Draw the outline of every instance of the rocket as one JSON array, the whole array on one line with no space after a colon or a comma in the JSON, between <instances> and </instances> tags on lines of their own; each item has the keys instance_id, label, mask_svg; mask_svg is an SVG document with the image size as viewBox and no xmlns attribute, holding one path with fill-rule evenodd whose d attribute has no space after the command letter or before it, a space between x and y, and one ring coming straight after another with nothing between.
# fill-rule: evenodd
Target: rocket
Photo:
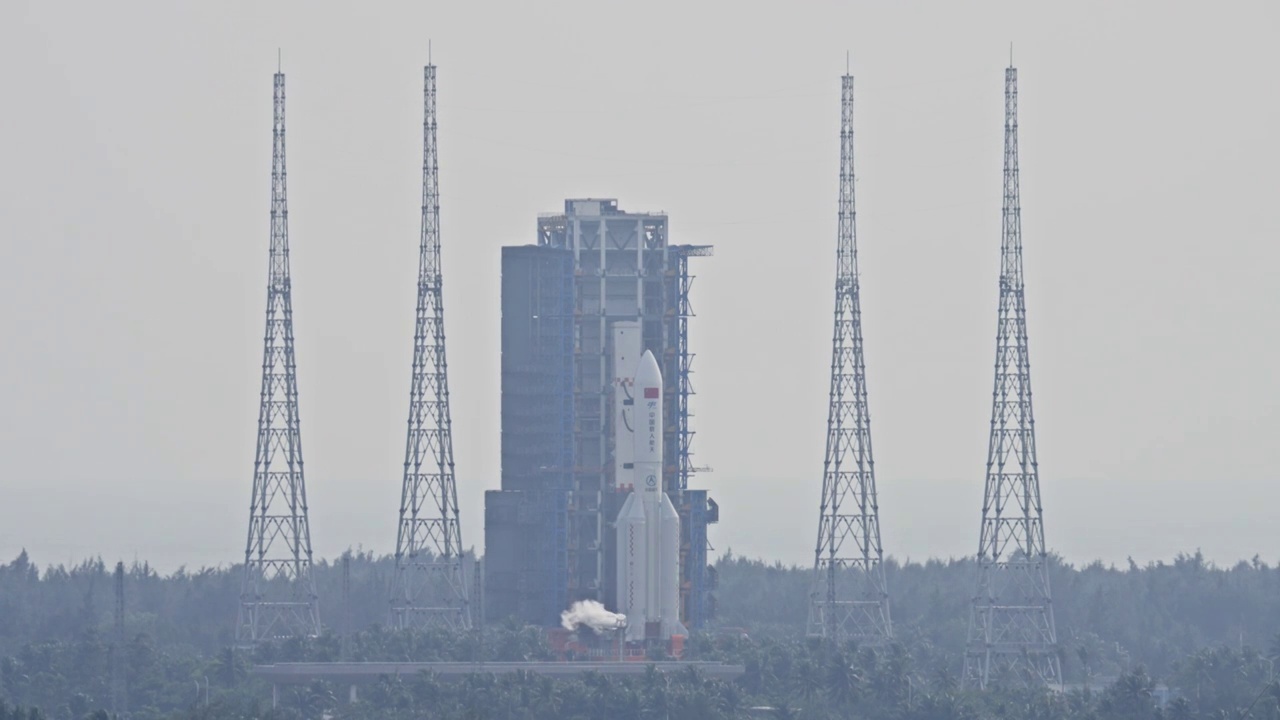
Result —
<instances>
[{"instance_id":1,"label":"rocket","mask_svg":"<svg viewBox=\"0 0 1280 720\"><path fill-rule=\"evenodd\" d=\"M651 351L646 351L640 361L633 380L634 400L632 418L633 460L633 489L624 502L615 524L617 533L617 594L619 609L628 619L626 640L640 640L655 633L663 640L675 635L688 637L688 632L679 621L679 563L680 519L663 486L663 383L657 362Z\"/></svg>"}]
</instances>

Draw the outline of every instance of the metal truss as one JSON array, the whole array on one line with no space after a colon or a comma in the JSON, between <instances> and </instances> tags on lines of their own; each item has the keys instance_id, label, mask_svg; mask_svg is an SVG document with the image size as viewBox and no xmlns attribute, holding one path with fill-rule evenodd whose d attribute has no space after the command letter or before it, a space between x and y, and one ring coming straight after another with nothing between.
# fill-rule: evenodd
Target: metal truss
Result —
<instances>
[{"instance_id":1,"label":"metal truss","mask_svg":"<svg viewBox=\"0 0 1280 720\"><path fill-rule=\"evenodd\" d=\"M424 142L422 219L414 349L405 460L396 549L396 567L390 603L393 626L404 629L438 626L463 629L471 628L468 590L462 566L463 558L454 468L443 311L439 206L436 101L436 66L424 67Z\"/></svg>"},{"instance_id":2,"label":"metal truss","mask_svg":"<svg viewBox=\"0 0 1280 720\"><path fill-rule=\"evenodd\" d=\"M274 77L273 153L270 228L269 274L260 412L244 573L236 635L238 643L249 644L278 637L319 635L321 627L312 568L312 555L300 433L292 316L287 219L287 176L285 158L285 76L278 72Z\"/></svg>"},{"instance_id":3,"label":"metal truss","mask_svg":"<svg viewBox=\"0 0 1280 720\"><path fill-rule=\"evenodd\" d=\"M807 634L837 640L853 640L865 645L881 645L893 637L884 572L867 396L856 257L853 132L853 76L842 77L842 95L837 265L830 399L821 506Z\"/></svg>"},{"instance_id":4,"label":"metal truss","mask_svg":"<svg viewBox=\"0 0 1280 720\"><path fill-rule=\"evenodd\" d=\"M973 602L965 660L964 681L970 687L986 688L992 683L1060 686L1061 674L1049 583L1033 419L1023 272L1019 188L1016 68L1008 67L1005 76L1005 140L1000 291L991 429L978 557L979 579Z\"/></svg>"}]
</instances>

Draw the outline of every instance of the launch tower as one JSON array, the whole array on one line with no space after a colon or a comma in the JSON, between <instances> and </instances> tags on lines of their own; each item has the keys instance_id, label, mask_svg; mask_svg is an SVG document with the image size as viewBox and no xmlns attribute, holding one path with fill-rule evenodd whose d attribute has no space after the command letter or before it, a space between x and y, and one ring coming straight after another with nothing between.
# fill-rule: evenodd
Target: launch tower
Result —
<instances>
[{"instance_id":1,"label":"launch tower","mask_svg":"<svg viewBox=\"0 0 1280 720\"><path fill-rule=\"evenodd\" d=\"M1017 101L1017 70L1011 66L1005 72L1005 117L1001 265L994 387L989 448L978 555L979 581L973 601L964 672L965 684L982 688L996 679L1030 684L1060 685L1061 675L1049 582L1036 452L1025 307L1019 195Z\"/></svg>"},{"instance_id":2,"label":"launch tower","mask_svg":"<svg viewBox=\"0 0 1280 720\"><path fill-rule=\"evenodd\" d=\"M630 383L643 351L652 351L664 380L661 485L680 517L680 620L695 628L713 612L714 571L707 567L707 525L716 521L718 509L705 491L688 487L693 473L689 403L693 354L688 343L690 258L712 254L709 246L673 245L668 242L668 216L660 213L632 213L621 210L616 199L566 199L563 212L538 217L536 244L502 248L502 490L485 493L486 613L495 622L509 617L551 627L572 601L590 599L616 609L615 521L626 497L630 478L628 441L619 441L618 384Z\"/></svg>"},{"instance_id":3,"label":"launch tower","mask_svg":"<svg viewBox=\"0 0 1280 720\"><path fill-rule=\"evenodd\" d=\"M287 191L285 153L285 74L277 72L274 77L273 155L270 218L269 270L260 411L247 542L236 638L242 645L289 635L310 636L319 635L321 626L312 568L312 555L300 436L289 261Z\"/></svg>"},{"instance_id":4,"label":"launch tower","mask_svg":"<svg viewBox=\"0 0 1280 720\"><path fill-rule=\"evenodd\" d=\"M861 325L855 221L853 130L853 76L842 77L837 268L829 408L822 495L807 634L840 640L853 639L864 645L882 644L892 637L892 632L881 545Z\"/></svg>"},{"instance_id":5,"label":"launch tower","mask_svg":"<svg viewBox=\"0 0 1280 720\"><path fill-rule=\"evenodd\" d=\"M423 192L419 270L409 415L396 551L396 567L391 600L393 625L404 629L431 626L470 628L471 620L465 579L454 469L445 342L440 243L435 66L427 65L424 70L424 135Z\"/></svg>"}]
</instances>

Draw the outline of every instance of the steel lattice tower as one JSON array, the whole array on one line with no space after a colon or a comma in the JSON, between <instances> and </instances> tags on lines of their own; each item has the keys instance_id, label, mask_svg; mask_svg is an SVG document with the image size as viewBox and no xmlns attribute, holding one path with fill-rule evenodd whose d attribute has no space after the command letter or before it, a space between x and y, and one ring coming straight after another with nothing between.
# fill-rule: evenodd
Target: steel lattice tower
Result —
<instances>
[{"instance_id":1,"label":"steel lattice tower","mask_svg":"<svg viewBox=\"0 0 1280 720\"><path fill-rule=\"evenodd\" d=\"M893 637L883 565L867 394L860 307L855 223L853 129L853 76L845 75L842 80L837 268L829 411L824 464L823 486L808 626L808 634L835 639L851 639L867 645L881 644Z\"/></svg>"},{"instance_id":2,"label":"steel lattice tower","mask_svg":"<svg viewBox=\"0 0 1280 720\"><path fill-rule=\"evenodd\" d=\"M422 218L414 348L405 461L396 550L396 571L391 600L393 625L405 629L437 625L465 629L470 627L468 594L462 566L462 550L454 468L443 312L439 208L435 65L424 67L424 141Z\"/></svg>"},{"instance_id":3,"label":"steel lattice tower","mask_svg":"<svg viewBox=\"0 0 1280 720\"><path fill-rule=\"evenodd\" d=\"M236 638L242 645L288 635L317 636L321 629L316 591L312 571L312 556L299 421L289 263L286 156L285 151L285 76L278 71L274 77L273 149L270 230L269 272L260 410L244 574Z\"/></svg>"},{"instance_id":4,"label":"steel lattice tower","mask_svg":"<svg viewBox=\"0 0 1280 720\"><path fill-rule=\"evenodd\" d=\"M979 580L973 603L965 664L965 684L982 688L993 682L1058 685L1062 682L1049 583L1036 452L1024 290L1019 188L1016 68L1010 66L1005 73L1005 117L1001 269L992 417L978 558Z\"/></svg>"}]
</instances>

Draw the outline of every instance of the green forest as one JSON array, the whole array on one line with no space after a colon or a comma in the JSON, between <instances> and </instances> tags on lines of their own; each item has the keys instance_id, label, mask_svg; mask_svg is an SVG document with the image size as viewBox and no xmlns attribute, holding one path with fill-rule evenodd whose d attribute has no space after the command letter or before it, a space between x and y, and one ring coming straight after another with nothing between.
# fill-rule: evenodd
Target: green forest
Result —
<instances>
[{"instance_id":1,"label":"green forest","mask_svg":"<svg viewBox=\"0 0 1280 720\"><path fill-rule=\"evenodd\" d=\"M886 563L896 643L876 650L804 638L810 571L726 554L717 560L717 621L690 639L685 658L743 664L747 673L736 681L715 680L693 671L621 679L589 674L567 681L530 675L494 676L480 671L462 682L428 676L388 679L362 689L357 703L347 703L346 689L323 684L283 688L273 708L271 689L249 674L253 664L306 660L396 661L550 659L541 630L505 622L466 632L401 633L385 629L391 558L358 553L347 555L350 581L344 598L341 561L321 561L314 566L326 634L242 651L232 649L241 568L183 569L164 576L142 562L126 568L125 639L118 651L124 671L123 713L131 718L904 718L1043 718L1280 719L1280 691L1273 674L1280 652L1280 569L1255 560L1223 568L1206 562L1199 553L1179 556L1171 563L1075 566L1053 557L1051 579L1065 691L993 688L980 692L961 688L959 681L976 567L971 560ZM0 568L0 720L110 718L114 614L112 567L97 559L72 567L40 567L24 553Z\"/></svg>"}]
</instances>

